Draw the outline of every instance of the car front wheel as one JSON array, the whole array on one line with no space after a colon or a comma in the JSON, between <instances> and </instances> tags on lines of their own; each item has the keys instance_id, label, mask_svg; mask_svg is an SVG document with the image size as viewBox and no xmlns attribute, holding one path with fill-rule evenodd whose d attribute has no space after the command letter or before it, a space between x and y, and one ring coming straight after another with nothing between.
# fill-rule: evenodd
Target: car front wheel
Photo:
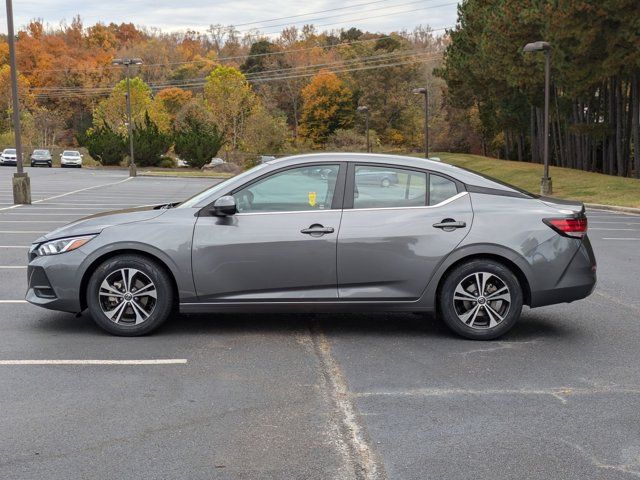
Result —
<instances>
[{"instance_id":1,"label":"car front wheel","mask_svg":"<svg viewBox=\"0 0 640 480\"><path fill-rule=\"evenodd\" d=\"M107 260L96 269L90 278L87 288L87 305L93 319L102 328L112 334L122 336L138 336L147 334L159 327L170 315L173 302L173 292L170 277L160 265L153 261L139 255L120 255Z\"/></svg>"},{"instance_id":2,"label":"car front wheel","mask_svg":"<svg viewBox=\"0 0 640 480\"><path fill-rule=\"evenodd\" d=\"M509 331L520 318L523 302L522 288L517 278L512 271L502 264L491 260L479 259L464 263L454 268L447 276L439 292L439 311L444 322L453 331L467 338L477 340L489 340L497 338Z\"/></svg>"}]
</instances>

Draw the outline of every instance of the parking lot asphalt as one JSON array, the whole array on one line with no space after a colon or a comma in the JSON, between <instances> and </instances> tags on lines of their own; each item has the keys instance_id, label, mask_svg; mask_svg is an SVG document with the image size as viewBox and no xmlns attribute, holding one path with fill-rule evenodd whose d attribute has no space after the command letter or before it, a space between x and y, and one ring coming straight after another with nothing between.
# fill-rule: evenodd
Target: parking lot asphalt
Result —
<instances>
[{"instance_id":1,"label":"parking lot asphalt","mask_svg":"<svg viewBox=\"0 0 640 480\"><path fill-rule=\"evenodd\" d=\"M138 177L129 180L124 171L29 169L35 204L13 208L9 167L0 171L0 478L13 479L439 479L622 479L640 476L640 216L590 210L588 231L597 255L599 282L594 295L580 302L528 310L513 331L495 342L474 342L455 337L436 319L413 314L175 316L158 333L142 338L117 338L104 333L87 317L43 310L23 302L26 285L26 256L28 244L42 233L88 214L131 206L179 201L213 184L211 179Z\"/></svg>"}]
</instances>

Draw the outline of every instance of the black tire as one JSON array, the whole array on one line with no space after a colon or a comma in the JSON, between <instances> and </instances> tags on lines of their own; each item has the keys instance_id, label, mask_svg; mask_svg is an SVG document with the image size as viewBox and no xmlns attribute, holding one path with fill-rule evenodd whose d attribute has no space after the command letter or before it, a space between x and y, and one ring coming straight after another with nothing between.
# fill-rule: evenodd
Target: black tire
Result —
<instances>
[{"instance_id":1,"label":"black tire","mask_svg":"<svg viewBox=\"0 0 640 480\"><path fill-rule=\"evenodd\" d=\"M447 276L439 291L438 299L439 311L441 317L447 326L456 333L466 338L476 340L489 340L497 338L509 331L520 318L523 302L522 288L517 278L511 270L501 263L487 259L478 259L466 262L454 268ZM475 274L479 274L481 280L483 273L487 275L485 290L482 295L477 295L477 278ZM505 297L505 299L489 301L491 294L503 289L506 286L509 301L504 294L494 298ZM474 300L467 301L465 296L457 295L454 301L454 294L459 286ZM472 310L467 324L461 319ZM472 315L477 310L477 316Z\"/></svg>"},{"instance_id":2,"label":"black tire","mask_svg":"<svg viewBox=\"0 0 640 480\"><path fill-rule=\"evenodd\" d=\"M52 163L48 163L48 168L52 168Z\"/></svg>"},{"instance_id":3,"label":"black tire","mask_svg":"<svg viewBox=\"0 0 640 480\"><path fill-rule=\"evenodd\" d=\"M103 329L112 334L120 336L139 336L147 334L153 331L166 321L172 310L174 293L171 280L165 269L156 262L145 257L133 254L124 254L109 259L100 265L91 276L87 288L87 303L89 312L96 323ZM134 274L131 283L140 282L140 278L152 281L156 291L156 299L145 296L149 313L147 318L137 324L131 323L136 319L127 317L133 317L136 311L131 305L124 307L121 321L117 322L110 319L103 310L103 303L116 302L112 305L119 305L117 298L110 299L108 295L100 295L101 284L116 275L123 269L135 270L142 273ZM144 302L144 294L137 300ZM135 291L135 285L131 291ZM140 307L141 303L135 303ZM133 297L129 304L133 301Z\"/></svg>"}]
</instances>

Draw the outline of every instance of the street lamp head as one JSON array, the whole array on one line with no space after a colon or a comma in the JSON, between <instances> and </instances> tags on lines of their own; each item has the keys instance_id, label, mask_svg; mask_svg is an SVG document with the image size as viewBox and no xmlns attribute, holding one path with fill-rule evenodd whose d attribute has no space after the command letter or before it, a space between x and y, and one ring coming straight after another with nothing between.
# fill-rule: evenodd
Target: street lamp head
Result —
<instances>
[{"instance_id":1,"label":"street lamp head","mask_svg":"<svg viewBox=\"0 0 640 480\"><path fill-rule=\"evenodd\" d=\"M368 106L364 106L364 105L362 106L358 106L356 110L357 112L362 113L367 113L369 110Z\"/></svg>"},{"instance_id":2,"label":"street lamp head","mask_svg":"<svg viewBox=\"0 0 640 480\"><path fill-rule=\"evenodd\" d=\"M550 43L543 41L536 41L538 42L527 43L523 49L524 52L531 52L546 51L551 50L551 46Z\"/></svg>"},{"instance_id":3,"label":"street lamp head","mask_svg":"<svg viewBox=\"0 0 640 480\"><path fill-rule=\"evenodd\" d=\"M427 89L423 87L419 88L414 88L412 91L413 94L421 94L423 95L427 93Z\"/></svg>"}]
</instances>

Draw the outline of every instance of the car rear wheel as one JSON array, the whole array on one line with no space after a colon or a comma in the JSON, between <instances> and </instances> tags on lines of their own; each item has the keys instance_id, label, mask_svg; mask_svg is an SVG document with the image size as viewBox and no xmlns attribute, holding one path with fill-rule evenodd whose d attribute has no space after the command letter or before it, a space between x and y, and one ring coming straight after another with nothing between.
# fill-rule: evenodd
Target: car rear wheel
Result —
<instances>
[{"instance_id":1,"label":"car rear wheel","mask_svg":"<svg viewBox=\"0 0 640 480\"><path fill-rule=\"evenodd\" d=\"M496 261L478 259L461 264L448 274L439 293L439 312L446 325L455 332L467 338L477 340L488 340L497 338L509 331L520 318L523 302L522 288L516 276L504 265Z\"/></svg>"},{"instance_id":2,"label":"car rear wheel","mask_svg":"<svg viewBox=\"0 0 640 480\"><path fill-rule=\"evenodd\" d=\"M164 269L154 261L138 255L120 255L107 260L96 269L90 278L87 289L87 305L93 319L102 328L112 334L122 336L138 336L147 334L159 327L170 315L173 302L173 292L170 278Z\"/></svg>"}]
</instances>

